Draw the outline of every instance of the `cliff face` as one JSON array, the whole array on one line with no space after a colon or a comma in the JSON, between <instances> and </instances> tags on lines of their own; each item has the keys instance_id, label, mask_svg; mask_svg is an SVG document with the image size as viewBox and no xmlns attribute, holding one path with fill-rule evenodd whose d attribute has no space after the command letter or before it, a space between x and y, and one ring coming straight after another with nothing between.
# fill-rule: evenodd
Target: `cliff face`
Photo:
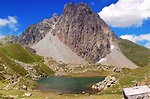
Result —
<instances>
[{"instance_id":1,"label":"cliff face","mask_svg":"<svg viewBox=\"0 0 150 99\"><path fill-rule=\"evenodd\" d=\"M86 60L90 62L96 62L98 61L108 53L110 52L110 45L116 40L116 36L115 35L109 28L106 23L102 20L98 14L93 12L89 6L83 3L77 4L71 3L67 5L66 4L63 13L60 17L60 18L53 31L52 30L53 35L56 35L64 44L68 46L75 52L80 56Z\"/></svg>"},{"instance_id":2,"label":"cliff face","mask_svg":"<svg viewBox=\"0 0 150 99\"><path fill-rule=\"evenodd\" d=\"M102 58L106 56L106 54L110 53L110 48L116 40L117 37L115 35L109 28L106 23L102 20L98 14L93 12L92 10L87 4L81 3L77 4L71 3L66 5L65 4L64 10L61 16L59 18L55 13L51 19L45 19L41 22L37 24L33 25L31 25L25 30L21 36L19 36L18 42L19 42L23 45L27 45L33 48L43 55L46 53L45 55L51 55L48 57L52 57L56 55L54 54L60 53L64 53L61 51L62 52L53 53L49 51L50 50L51 50L49 46L53 46L53 51L55 46L55 51L57 50L56 48L61 48L57 46L62 45L65 50L63 51L71 50L70 53L72 53L72 52L81 57L85 60L89 62L95 63L99 61ZM57 42L51 40L49 39L52 38L58 39ZM50 49L49 50L45 50L47 52L42 52L43 49ZM43 44L42 43L46 42L47 40L47 43ZM43 46L42 51L41 49L42 45ZM54 58L57 60L56 56ZM58 42L60 43L58 44L56 43ZM62 44L60 44L61 41ZM61 61L60 58L59 61ZM69 55L68 58L70 57Z\"/></svg>"},{"instance_id":3,"label":"cliff face","mask_svg":"<svg viewBox=\"0 0 150 99\"><path fill-rule=\"evenodd\" d=\"M31 46L31 45L35 44L45 37L48 32L52 29L52 27L56 21L57 21L59 17L58 18L57 14L53 14L52 18L50 19L45 19L37 24L31 25L19 36L18 41L19 42L23 45L27 45Z\"/></svg>"}]
</instances>

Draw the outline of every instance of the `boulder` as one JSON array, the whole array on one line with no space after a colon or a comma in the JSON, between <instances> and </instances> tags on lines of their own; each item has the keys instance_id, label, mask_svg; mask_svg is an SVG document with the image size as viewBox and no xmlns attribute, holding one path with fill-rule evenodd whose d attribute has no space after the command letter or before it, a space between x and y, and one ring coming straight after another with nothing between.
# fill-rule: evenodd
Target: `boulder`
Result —
<instances>
[{"instance_id":1,"label":"boulder","mask_svg":"<svg viewBox=\"0 0 150 99\"><path fill-rule=\"evenodd\" d=\"M115 77L111 77L112 80L115 81L116 81L116 78Z\"/></svg>"},{"instance_id":2,"label":"boulder","mask_svg":"<svg viewBox=\"0 0 150 99\"><path fill-rule=\"evenodd\" d=\"M25 85L24 85L21 87L25 90L27 90L27 86Z\"/></svg>"},{"instance_id":3,"label":"boulder","mask_svg":"<svg viewBox=\"0 0 150 99\"><path fill-rule=\"evenodd\" d=\"M28 97L32 96L32 93L24 93L25 98L26 97Z\"/></svg>"}]
</instances>

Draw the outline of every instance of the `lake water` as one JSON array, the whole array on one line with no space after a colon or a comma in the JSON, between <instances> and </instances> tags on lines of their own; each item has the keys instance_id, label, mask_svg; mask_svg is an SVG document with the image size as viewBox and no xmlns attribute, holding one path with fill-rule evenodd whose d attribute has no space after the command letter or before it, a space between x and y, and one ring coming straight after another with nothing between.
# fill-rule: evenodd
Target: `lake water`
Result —
<instances>
[{"instance_id":1,"label":"lake water","mask_svg":"<svg viewBox=\"0 0 150 99\"><path fill-rule=\"evenodd\" d=\"M82 78L84 77L80 78L72 77L56 76L52 76L54 77L44 78L42 79L37 81L38 83L38 84L37 88L43 91L47 92L51 91L52 92L69 93L82 93L83 91L88 93L92 93L96 92L90 87L94 84L100 81L104 80L104 77L96 77Z\"/></svg>"}]
</instances>

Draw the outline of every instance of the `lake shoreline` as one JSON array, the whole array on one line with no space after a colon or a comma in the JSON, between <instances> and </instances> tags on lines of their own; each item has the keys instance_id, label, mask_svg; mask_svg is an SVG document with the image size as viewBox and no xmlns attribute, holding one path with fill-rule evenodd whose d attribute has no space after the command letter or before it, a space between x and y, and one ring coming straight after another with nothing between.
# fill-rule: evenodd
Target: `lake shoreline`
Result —
<instances>
[{"instance_id":1,"label":"lake shoreline","mask_svg":"<svg viewBox=\"0 0 150 99\"><path fill-rule=\"evenodd\" d=\"M96 77L76 77L62 76L58 75L60 76L54 76L47 78L43 78L39 80L36 80L37 84L34 89L37 90L41 90L43 92L53 92L57 94L84 94L95 94L99 92L96 90L94 90L90 87L94 84L100 81L104 80L105 77L104 76Z\"/></svg>"}]
</instances>

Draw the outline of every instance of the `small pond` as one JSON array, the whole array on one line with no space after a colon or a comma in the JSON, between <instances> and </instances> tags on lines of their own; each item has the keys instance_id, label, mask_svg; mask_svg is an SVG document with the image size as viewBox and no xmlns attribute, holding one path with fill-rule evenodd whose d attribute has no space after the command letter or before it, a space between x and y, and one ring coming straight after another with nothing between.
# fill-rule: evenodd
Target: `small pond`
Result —
<instances>
[{"instance_id":1,"label":"small pond","mask_svg":"<svg viewBox=\"0 0 150 99\"><path fill-rule=\"evenodd\" d=\"M104 77L91 77L87 78L81 77L82 78L72 77L56 76L52 76L54 77L44 78L37 81L38 83L37 87L36 88L46 92L51 92L49 91L53 92L66 93L80 93L85 92L90 93L94 93L97 91L95 91L90 87L94 84L100 81L104 80Z\"/></svg>"}]
</instances>

